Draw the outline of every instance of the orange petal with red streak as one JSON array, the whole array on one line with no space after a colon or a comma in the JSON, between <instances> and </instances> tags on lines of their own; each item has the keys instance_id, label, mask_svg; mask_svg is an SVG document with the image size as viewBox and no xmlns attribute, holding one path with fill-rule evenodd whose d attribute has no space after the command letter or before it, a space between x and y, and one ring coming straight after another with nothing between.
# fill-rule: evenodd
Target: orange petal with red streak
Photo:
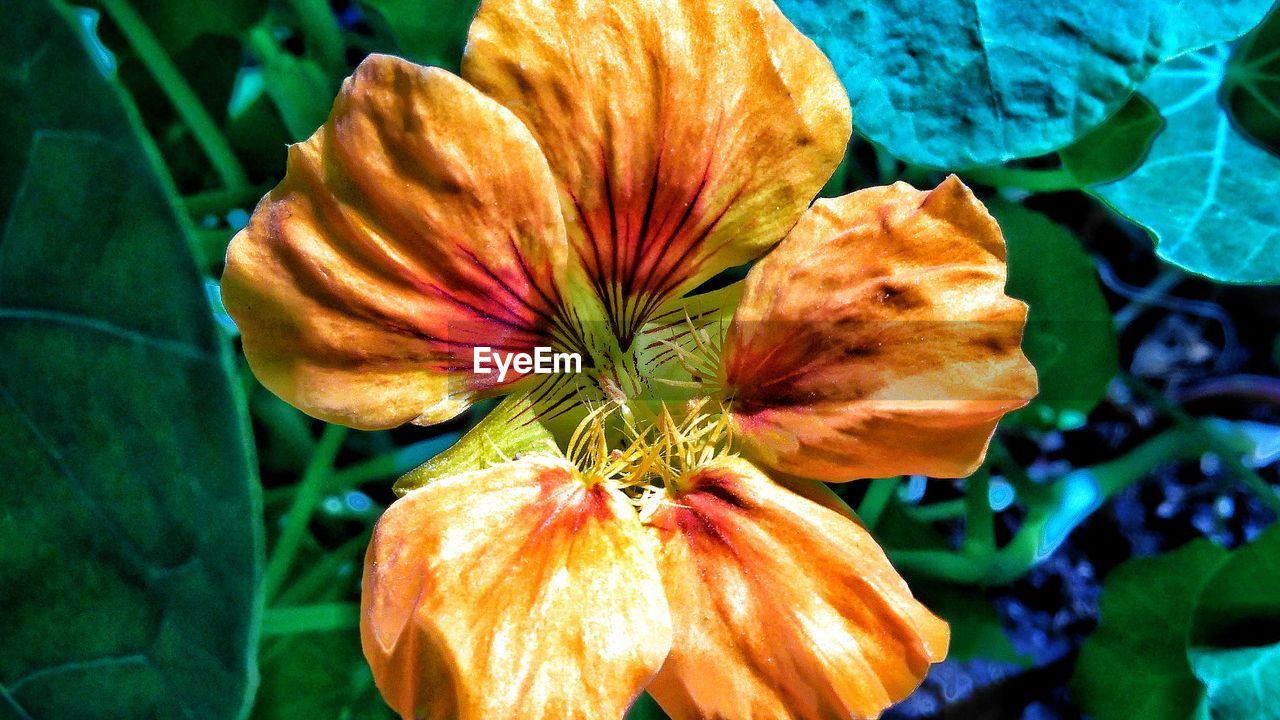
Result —
<instances>
[{"instance_id":1,"label":"orange petal with red streak","mask_svg":"<svg viewBox=\"0 0 1280 720\"><path fill-rule=\"evenodd\" d=\"M344 84L328 120L308 141L290 147L287 176L257 207L248 226L232 240L222 284L224 302L241 330L247 359L263 384L289 402L323 420L364 428L391 427L408 421L435 422L461 412L475 394L494 386L497 377L471 374L471 350L476 344L515 351L550 343L568 247L551 172L531 135L514 115L452 74L375 54L364 61Z\"/></svg>"},{"instance_id":2,"label":"orange petal with red streak","mask_svg":"<svg viewBox=\"0 0 1280 720\"><path fill-rule=\"evenodd\" d=\"M901 183L816 202L777 249L752 269L725 344L721 372L733 398L733 419L750 459L788 474L828 481L907 474L956 477L968 474L980 464L998 419L1025 404L1036 394L1036 374L1020 348L1027 306L1005 295L1005 247L999 227L970 191L953 175L933 191L921 192Z\"/></svg>"},{"instance_id":3,"label":"orange petal with red streak","mask_svg":"<svg viewBox=\"0 0 1280 720\"><path fill-rule=\"evenodd\" d=\"M914 691L932 664L944 658L949 640L948 626L916 601L868 532L853 521L780 487L747 462L732 457L715 462L684 479L685 488L650 521L662 544L659 563L671 608L675 633L671 654L648 690L675 720L701 718L825 720L829 718L871 718Z\"/></svg>"},{"instance_id":4,"label":"orange petal with red streak","mask_svg":"<svg viewBox=\"0 0 1280 720\"><path fill-rule=\"evenodd\" d=\"M361 630L363 648L383 697L403 717L437 720L571 720L620 719L662 663L671 642L670 618L654 560L654 549L629 502L614 490L584 484L562 460L533 457L435 481L404 496L390 507L378 523L365 562Z\"/></svg>"},{"instance_id":5,"label":"orange petal with red streak","mask_svg":"<svg viewBox=\"0 0 1280 720\"><path fill-rule=\"evenodd\" d=\"M849 100L827 58L785 18L771 0L484 0L472 25L462 75L515 112L536 136L560 185L571 239L619 335L629 340L658 305L721 270L756 257L785 235L840 162L851 131Z\"/></svg>"}]
</instances>

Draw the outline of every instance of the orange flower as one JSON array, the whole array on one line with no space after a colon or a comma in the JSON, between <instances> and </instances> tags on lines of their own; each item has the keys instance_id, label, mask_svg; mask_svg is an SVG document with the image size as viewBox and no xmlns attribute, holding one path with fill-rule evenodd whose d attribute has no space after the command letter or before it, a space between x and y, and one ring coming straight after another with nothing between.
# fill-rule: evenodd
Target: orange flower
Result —
<instances>
[{"instance_id":1,"label":"orange flower","mask_svg":"<svg viewBox=\"0 0 1280 720\"><path fill-rule=\"evenodd\" d=\"M978 466L998 419L1035 394L1035 375L1019 348L1026 307L1004 295L1004 245L997 225L955 177L927 193L899 184L809 204L841 159L850 134L849 102L826 58L765 0L484 0L471 31L461 78L385 56L370 56L344 85L326 125L290 151L287 176L262 202L230 248L222 290L255 373L269 389L315 417L364 429L443 421L480 398L512 391L544 421L567 421L560 448L437 478L403 495L379 521L366 561L361 638L380 690L396 711L413 718L619 718L646 686L674 718L872 718L912 690L946 651L948 628L916 601L868 533L820 482L910 473L958 477ZM513 355L545 347L582 354L585 373L547 377L473 372L480 346ZM685 298L706 279L763 255L742 284Z\"/></svg>"}]
</instances>

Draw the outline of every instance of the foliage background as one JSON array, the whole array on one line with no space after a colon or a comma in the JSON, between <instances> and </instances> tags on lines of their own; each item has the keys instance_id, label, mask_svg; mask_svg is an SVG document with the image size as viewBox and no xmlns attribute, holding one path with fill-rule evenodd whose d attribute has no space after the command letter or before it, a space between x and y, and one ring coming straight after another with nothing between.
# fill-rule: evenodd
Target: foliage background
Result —
<instances>
[{"instance_id":1,"label":"foliage background","mask_svg":"<svg viewBox=\"0 0 1280 720\"><path fill-rule=\"evenodd\" d=\"M933 3L928 12L884 0L786 0L782 8L827 51L848 82L859 133L825 195L903 179L923 188L953 170L987 198L1010 241L1010 291L1033 307L1026 347L1041 374L1042 396L1002 426L986 465L965 482L894 478L839 487L923 599L953 623L954 651L893 718L1280 718L1280 540L1276 462L1280 457L1280 46L1280 15L1265 0L1221 2ZM226 244L263 193L284 174L285 144L303 139L323 121L340 81L370 51L456 69L474 5L448 0L27 0L7 4L0 38L0 486L0 718L389 718L360 655L355 627L361 554L395 478L448 447L490 409L483 406L444 426L364 434L311 421L261 388L247 370L216 289ZM645 698L631 716L663 717Z\"/></svg>"}]
</instances>

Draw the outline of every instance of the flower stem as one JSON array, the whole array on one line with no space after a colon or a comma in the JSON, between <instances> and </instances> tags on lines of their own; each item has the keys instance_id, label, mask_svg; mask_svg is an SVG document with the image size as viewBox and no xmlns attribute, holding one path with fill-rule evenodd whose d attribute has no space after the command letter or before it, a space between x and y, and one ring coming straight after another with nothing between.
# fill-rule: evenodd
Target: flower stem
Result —
<instances>
[{"instance_id":1,"label":"flower stem","mask_svg":"<svg viewBox=\"0 0 1280 720\"><path fill-rule=\"evenodd\" d=\"M342 71L345 65L345 47L341 30L327 0L288 0L293 8L307 41L308 48L328 72L336 74Z\"/></svg>"},{"instance_id":2,"label":"flower stem","mask_svg":"<svg viewBox=\"0 0 1280 720\"><path fill-rule=\"evenodd\" d=\"M874 529L878 523L899 484L899 477L871 480L864 496L857 509L857 515L864 522L868 529Z\"/></svg>"},{"instance_id":3,"label":"flower stem","mask_svg":"<svg viewBox=\"0 0 1280 720\"><path fill-rule=\"evenodd\" d=\"M1081 183L1065 168L1047 169L1025 169L994 166L993 167L975 168L961 173L965 179L990 186L1019 188L1035 192L1058 192L1082 189Z\"/></svg>"},{"instance_id":4,"label":"flower stem","mask_svg":"<svg viewBox=\"0 0 1280 720\"><path fill-rule=\"evenodd\" d=\"M263 637L338 630L346 630L356 627L359 622L359 606L354 603L322 603L324 604L267 609L263 617L261 633Z\"/></svg>"},{"instance_id":5,"label":"flower stem","mask_svg":"<svg viewBox=\"0 0 1280 720\"><path fill-rule=\"evenodd\" d=\"M203 106L192 88L181 74L152 32L127 0L98 0L104 10L111 18L143 64L169 99L182 121L190 130L224 186L232 189L249 185L248 177L216 123Z\"/></svg>"},{"instance_id":6,"label":"flower stem","mask_svg":"<svg viewBox=\"0 0 1280 720\"><path fill-rule=\"evenodd\" d=\"M305 534L311 514L326 490L333 467L333 462L348 432L347 428L335 425L327 425L316 450L302 476L290 507L285 516L280 536L270 557L264 576L264 598L268 603L275 597L287 575Z\"/></svg>"},{"instance_id":7,"label":"flower stem","mask_svg":"<svg viewBox=\"0 0 1280 720\"><path fill-rule=\"evenodd\" d=\"M1219 457L1231 472L1272 511L1280 514L1280 496L1269 483L1240 459L1241 449L1226 435L1211 425L1193 417L1163 394L1128 373L1121 373L1119 377L1125 385L1170 416L1182 427L1193 433L1202 440L1206 447Z\"/></svg>"}]
</instances>

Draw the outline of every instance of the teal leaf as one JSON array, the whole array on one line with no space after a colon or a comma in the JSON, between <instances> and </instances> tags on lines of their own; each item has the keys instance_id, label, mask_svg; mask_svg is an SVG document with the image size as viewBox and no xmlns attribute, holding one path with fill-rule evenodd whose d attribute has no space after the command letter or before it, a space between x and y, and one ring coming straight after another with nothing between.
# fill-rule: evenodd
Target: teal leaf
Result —
<instances>
[{"instance_id":1,"label":"teal leaf","mask_svg":"<svg viewBox=\"0 0 1280 720\"><path fill-rule=\"evenodd\" d=\"M1234 649L1203 649L1192 651L1190 658L1196 675L1205 684L1207 697L1206 708L1212 720L1280 720L1280 644L1264 647L1250 647Z\"/></svg>"},{"instance_id":2,"label":"teal leaf","mask_svg":"<svg viewBox=\"0 0 1280 720\"><path fill-rule=\"evenodd\" d=\"M1157 244L1157 254L1166 261L1190 271L1224 282L1269 283L1280 281L1280 202L1276 202L1275 179L1280 176L1280 158L1265 151L1238 132L1216 99L1227 69L1228 48L1221 45L1179 58L1156 71L1140 89L1159 109L1167 125L1156 137L1145 162L1135 172L1117 181L1095 187L1093 191L1116 211L1148 230Z\"/></svg>"},{"instance_id":3,"label":"teal leaf","mask_svg":"<svg viewBox=\"0 0 1280 720\"><path fill-rule=\"evenodd\" d=\"M243 715L254 688L261 530L257 491L242 404L231 380L229 350L212 317L175 196L136 114L115 81L101 74L74 18L62 6L36 0L9 5L0 31L0 90L8 103L0 118L0 401L0 600L5 624L0 636L0 715L22 718L234 718Z\"/></svg>"},{"instance_id":4,"label":"teal leaf","mask_svg":"<svg viewBox=\"0 0 1280 720\"><path fill-rule=\"evenodd\" d=\"M1071 683L1072 692L1082 708L1097 720L1133 720L1137 718L1158 718L1172 720L1189 719L1205 695L1185 652L1199 593L1214 572L1227 560L1227 551L1199 539L1171 553L1161 556L1131 560L1113 571L1106 581L1100 604L1100 626L1083 644Z\"/></svg>"},{"instance_id":5,"label":"teal leaf","mask_svg":"<svg viewBox=\"0 0 1280 720\"><path fill-rule=\"evenodd\" d=\"M857 130L898 157L916 164L955 169L992 164L1058 150L1098 125L1121 108L1134 89L1159 63L1195 49L1237 38L1259 22L1273 0L1081 0L1077 2L1028 2L1024 0L946 0L925 5L904 0L779 0L785 13L826 52L849 90Z\"/></svg>"},{"instance_id":6,"label":"teal leaf","mask_svg":"<svg viewBox=\"0 0 1280 720\"><path fill-rule=\"evenodd\" d=\"M1060 152L1061 163L1082 186L1112 181L1130 174L1144 161L1156 136L1165 124L1155 106L1140 94L1135 94L1114 116Z\"/></svg>"},{"instance_id":7,"label":"teal leaf","mask_svg":"<svg viewBox=\"0 0 1280 720\"><path fill-rule=\"evenodd\" d=\"M1028 303L1030 311L1023 347L1036 369L1041 389L1031 404L1016 415L1020 421L1059 427L1079 426L1104 395L1118 368L1118 352L1112 317L1097 278L1095 267L1076 239L1068 231L1042 215L1010 202L993 202L989 207L1001 226L1008 248L1009 275L1007 293Z\"/></svg>"}]
</instances>

